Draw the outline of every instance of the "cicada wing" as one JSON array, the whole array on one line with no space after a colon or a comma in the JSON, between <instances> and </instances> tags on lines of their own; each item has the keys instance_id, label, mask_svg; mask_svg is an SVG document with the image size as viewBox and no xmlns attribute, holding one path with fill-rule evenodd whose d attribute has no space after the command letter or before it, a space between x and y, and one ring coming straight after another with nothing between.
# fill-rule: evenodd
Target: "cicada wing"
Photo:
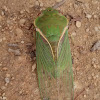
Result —
<instances>
[{"instance_id":1,"label":"cicada wing","mask_svg":"<svg viewBox=\"0 0 100 100\"><path fill-rule=\"evenodd\" d=\"M74 93L73 88L73 78L72 63L71 54L69 42L68 35L68 31L65 32L65 33L59 41L58 48L58 55L57 66L58 84L59 90L58 90L60 94L61 99L58 100L73 100L74 96L73 91Z\"/></svg>"},{"instance_id":2,"label":"cicada wing","mask_svg":"<svg viewBox=\"0 0 100 100\"><path fill-rule=\"evenodd\" d=\"M40 92L42 99L43 100L73 100L73 78L72 67L72 63L70 47L68 37L68 35L67 30L65 33L59 41L58 48L58 56L56 64L53 59L52 51L49 44L47 42L39 33L40 32L37 32L36 47L36 52L37 64L38 80Z\"/></svg>"},{"instance_id":3,"label":"cicada wing","mask_svg":"<svg viewBox=\"0 0 100 100\"><path fill-rule=\"evenodd\" d=\"M53 76L54 76L54 70L55 70L54 68L55 64L53 58L53 57L50 46L49 45L45 39L38 33L40 32L37 32L36 37L36 52L37 66L38 80L40 92L40 94L42 98L42 100L53 100L51 99L52 95L54 95L52 90L54 89L56 85L55 86L54 81L56 81Z\"/></svg>"}]
</instances>

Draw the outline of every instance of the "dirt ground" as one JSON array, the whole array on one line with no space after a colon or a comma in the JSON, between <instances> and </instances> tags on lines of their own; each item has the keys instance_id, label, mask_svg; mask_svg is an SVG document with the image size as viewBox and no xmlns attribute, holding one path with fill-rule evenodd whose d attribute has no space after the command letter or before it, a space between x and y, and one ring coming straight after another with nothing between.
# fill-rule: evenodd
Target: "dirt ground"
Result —
<instances>
[{"instance_id":1,"label":"dirt ground","mask_svg":"<svg viewBox=\"0 0 100 100\"><path fill-rule=\"evenodd\" d=\"M54 6L53 5L57 2L62 1L60 0L0 0L0 100L40 100L39 90L38 87L37 80L36 65L35 44L35 37L34 39L35 29L33 23L35 19L41 11L42 10L48 7ZM100 40L100 0L66 0L66 3L62 6L57 9L64 14L62 15L64 15L70 19L72 19L72 23L71 21L69 27L69 32L71 35L69 35L73 60L74 81L75 95L78 98L75 100L100 100L100 49L97 48L96 50L92 48L95 44L97 42ZM70 37L72 36L72 40Z\"/></svg>"}]
</instances>

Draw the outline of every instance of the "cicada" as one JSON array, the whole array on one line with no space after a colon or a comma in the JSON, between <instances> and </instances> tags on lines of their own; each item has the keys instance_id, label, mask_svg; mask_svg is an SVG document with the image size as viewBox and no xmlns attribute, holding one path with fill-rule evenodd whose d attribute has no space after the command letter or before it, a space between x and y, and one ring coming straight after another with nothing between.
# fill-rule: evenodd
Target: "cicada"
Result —
<instances>
[{"instance_id":1,"label":"cicada","mask_svg":"<svg viewBox=\"0 0 100 100\"><path fill-rule=\"evenodd\" d=\"M43 100L73 100L74 98L73 79L72 62L70 46L68 36L68 22L67 18L60 13L56 10L52 8L47 8L46 10L42 11L41 15L35 19L34 24L36 28L36 55L37 65L38 81L41 98Z\"/></svg>"}]
</instances>

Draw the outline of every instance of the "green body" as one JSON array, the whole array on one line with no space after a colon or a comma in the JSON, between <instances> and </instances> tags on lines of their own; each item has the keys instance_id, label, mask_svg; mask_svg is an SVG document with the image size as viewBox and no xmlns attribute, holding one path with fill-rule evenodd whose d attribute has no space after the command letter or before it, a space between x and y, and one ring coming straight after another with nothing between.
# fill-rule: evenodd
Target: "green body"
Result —
<instances>
[{"instance_id":1,"label":"green body","mask_svg":"<svg viewBox=\"0 0 100 100\"><path fill-rule=\"evenodd\" d=\"M56 10L51 8L47 8L47 9L43 11L41 15L35 20L35 23L34 23L37 29L36 36L36 51L37 67L38 77L40 92L42 100L73 100L73 81L72 64L71 55L69 42L68 37L68 32L67 28L68 22L66 18L57 11Z\"/></svg>"}]
</instances>

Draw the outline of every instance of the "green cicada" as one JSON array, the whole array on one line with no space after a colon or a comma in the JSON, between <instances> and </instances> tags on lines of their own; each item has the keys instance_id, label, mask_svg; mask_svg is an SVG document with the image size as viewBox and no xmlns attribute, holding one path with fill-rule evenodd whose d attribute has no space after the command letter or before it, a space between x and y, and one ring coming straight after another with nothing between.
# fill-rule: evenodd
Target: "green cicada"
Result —
<instances>
[{"instance_id":1,"label":"green cicada","mask_svg":"<svg viewBox=\"0 0 100 100\"><path fill-rule=\"evenodd\" d=\"M40 93L42 100L73 100L73 80L72 63L71 54L69 42L68 37L68 21L66 17L61 14L56 10L52 8L47 8L47 9L43 11L41 15L37 18L36 19L34 23L36 28L36 53L37 65L38 81L39 85Z\"/></svg>"}]
</instances>

